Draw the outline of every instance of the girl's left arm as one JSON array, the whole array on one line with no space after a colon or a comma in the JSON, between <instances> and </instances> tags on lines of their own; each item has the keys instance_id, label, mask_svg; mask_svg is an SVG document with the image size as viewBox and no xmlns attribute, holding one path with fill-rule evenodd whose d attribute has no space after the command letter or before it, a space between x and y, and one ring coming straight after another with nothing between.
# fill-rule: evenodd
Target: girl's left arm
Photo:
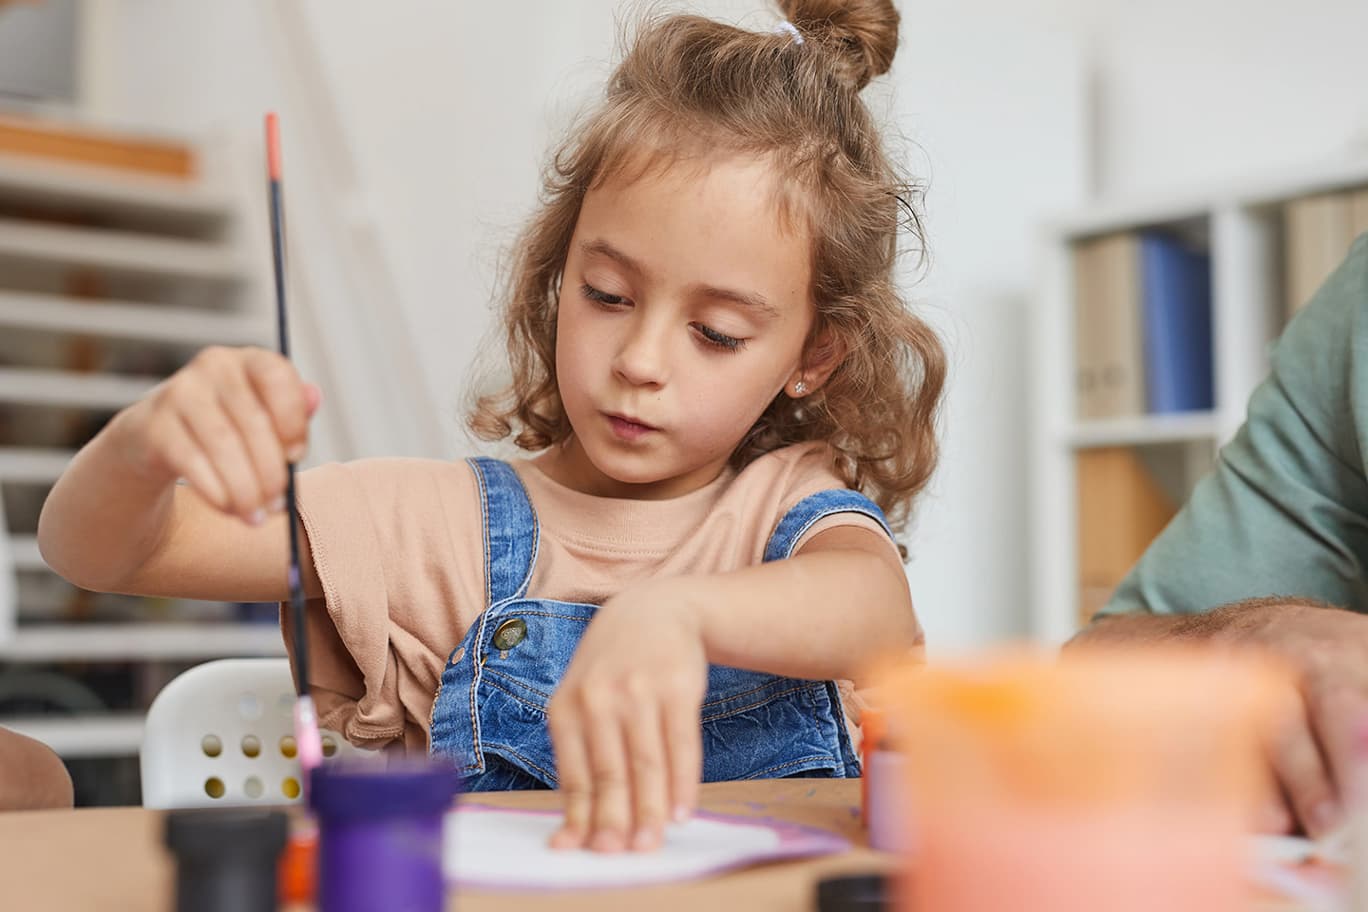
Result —
<instances>
[{"instance_id":1,"label":"girl's left arm","mask_svg":"<svg viewBox=\"0 0 1368 912\"><path fill-rule=\"evenodd\" d=\"M695 807L702 765L699 717L710 663L814 680L854 677L862 670L886 658L907 654L922 641L901 563L888 543L862 527L836 527L817 534L793 557L727 573L650 580L622 592L603 605L586 632L547 710L566 817L552 844L612 851L658 847L666 820L683 818Z\"/></svg>"},{"instance_id":2,"label":"girl's left arm","mask_svg":"<svg viewBox=\"0 0 1368 912\"><path fill-rule=\"evenodd\" d=\"M887 540L862 527L841 526L817 534L790 559L770 562L723 574L664 581L666 589L678 587L676 596L698 619L708 662L804 679L852 679L882 659L904 656L922 643L922 631L915 615L903 566Z\"/></svg>"}]
</instances>

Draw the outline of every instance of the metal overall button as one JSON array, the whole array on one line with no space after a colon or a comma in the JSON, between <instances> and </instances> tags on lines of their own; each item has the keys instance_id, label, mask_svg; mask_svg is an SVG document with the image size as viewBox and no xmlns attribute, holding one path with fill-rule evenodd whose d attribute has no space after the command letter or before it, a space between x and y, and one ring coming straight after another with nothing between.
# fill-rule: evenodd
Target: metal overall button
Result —
<instances>
[{"instance_id":1,"label":"metal overall button","mask_svg":"<svg viewBox=\"0 0 1368 912\"><path fill-rule=\"evenodd\" d=\"M526 636L527 626L524 620L520 618L514 618L503 622L496 629L492 641L493 646L501 652L505 652L517 646Z\"/></svg>"}]
</instances>

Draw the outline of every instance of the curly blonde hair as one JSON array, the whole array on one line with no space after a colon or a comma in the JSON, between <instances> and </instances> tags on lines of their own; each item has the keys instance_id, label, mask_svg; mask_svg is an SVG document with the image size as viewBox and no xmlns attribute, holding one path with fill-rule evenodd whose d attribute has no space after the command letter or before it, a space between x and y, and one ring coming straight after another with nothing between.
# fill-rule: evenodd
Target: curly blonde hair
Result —
<instances>
[{"instance_id":1,"label":"curly blonde hair","mask_svg":"<svg viewBox=\"0 0 1368 912\"><path fill-rule=\"evenodd\" d=\"M467 422L485 441L511 438L522 449L537 451L565 440L572 432L556 384L555 347L557 292L585 192L627 169L635 150L652 149L667 158L725 153L764 155L783 173L778 185L792 189L783 210L805 220L812 251L811 289L815 313L809 348L824 340L844 356L820 391L801 400L780 393L734 451L731 462L738 469L762 454L802 441L824 440L831 447L833 467L849 486L870 495L897 528L904 525L912 499L928 482L938 458L937 417L946 374L946 356L933 329L907 309L893 278L902 228L924 249L916 186L903 179L883 149L877 128L859 93L871 79L889 70L897 45L898 13L889 0L781 0L780 6L803 40L784 30L760 34L688 14L648 19L609 81L604 99L563 140L544 176L540 206L518 240L506 278L504 322L512 381L503 391L477 398Z\"/></svg>"}]
</instances>

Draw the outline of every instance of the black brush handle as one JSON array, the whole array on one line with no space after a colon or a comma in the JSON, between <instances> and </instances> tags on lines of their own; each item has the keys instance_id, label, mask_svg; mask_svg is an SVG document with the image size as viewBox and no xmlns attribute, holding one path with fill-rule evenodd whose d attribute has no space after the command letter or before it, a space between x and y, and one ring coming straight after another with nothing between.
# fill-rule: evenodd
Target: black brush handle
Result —
<instances>
[{"instance_id":1,"label":"black brush handle","mask_svg":"<svg viewBox=\"0 0 1368 912\"><path fill-rule=\"evenodd\" d=\"M305 618L305 600L303 595L299 553L299 524L296 500L296 464L287 461L286 507L288 520L290 557L288 578L292 616L292 629L295 647L295 669L297 693L301 696L309 694L308 659ZM289 344L286 299L284 249L284 226L283 205L280 179L273 178L269 181L271 226L279 351L283 357L289 358Z\"/></svg>"}]
</instances>

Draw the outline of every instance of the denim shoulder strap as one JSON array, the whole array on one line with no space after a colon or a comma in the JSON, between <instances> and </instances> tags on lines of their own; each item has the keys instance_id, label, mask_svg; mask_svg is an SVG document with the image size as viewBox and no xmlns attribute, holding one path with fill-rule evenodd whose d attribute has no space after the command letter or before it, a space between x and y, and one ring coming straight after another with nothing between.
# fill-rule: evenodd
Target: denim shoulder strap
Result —
<instances>
[{"instance_id":1,"label":"denim shoulder strap","mask_svg":"<svg viewBox=\"0 0 1368 912\"><path fill-rule=\"evenodd\" d=\"M765 550L763 558L765 562L790 558L794 548L808 530L818 521L832 514L850 512L863 514L877 521L891 539L892 533L880 508L872 501L859 492L847 489L831 489L812 494L800 501L783 516L771 536Z\"/></svg>"},{"instance_id":2,"label":"denim shoulder strap","mask_svg":"<svg viewBox=\"0 0 1368 912\"><path fill-rule=\"evenodd\" d=\"M483 524L487 608L504 601L525 596L537 556L539 541L539 529L536 515L525 490L515 471L506 462L486 457L466 459L474 471L479 488Z\"/></svg>"}]
</instances>

